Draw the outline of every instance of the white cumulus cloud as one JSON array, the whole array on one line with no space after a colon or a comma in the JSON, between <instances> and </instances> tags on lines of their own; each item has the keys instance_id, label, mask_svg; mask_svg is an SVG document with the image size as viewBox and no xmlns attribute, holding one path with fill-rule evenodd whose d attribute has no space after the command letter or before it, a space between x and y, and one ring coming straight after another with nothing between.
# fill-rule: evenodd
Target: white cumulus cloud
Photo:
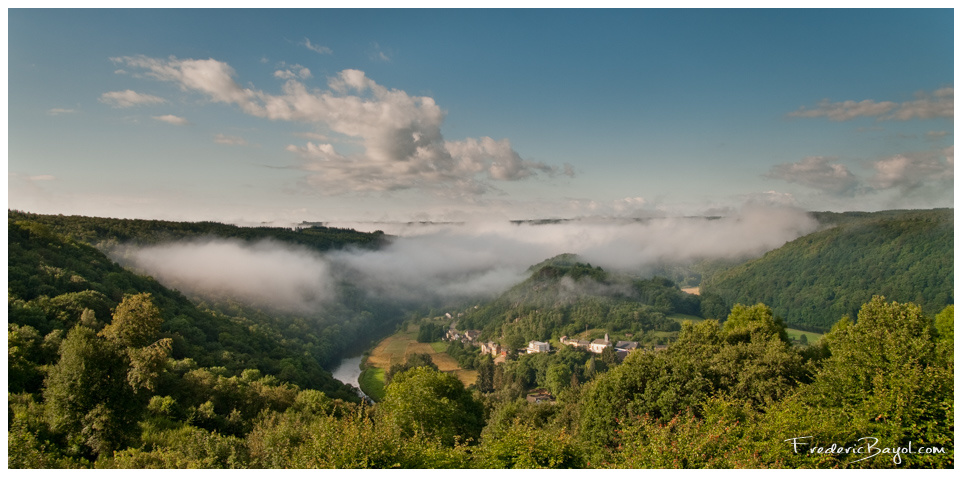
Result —
<instances>
[{"instance_id":1,"label":"white cumulus cloud","mask_svg":"<svg viewBox=\"0 0 962 477\"><path fill-rule=\"evenodd\" d=\"M772 167L765 177L783 180L792 183L796 183L835 194L842 195L854 193L859 181L844 165L830 162L833 158L823 157L808 157L796 163L780 164Z\"/></svg>"},{"instance_id":2,"label":"white cumulus cloud","mask_svg":"<svg viewBox=\"0 0 962 477\"><path fill-rule=\"evenodd\" d=\"M188 125L191 123L186 119L175 115L167 114L168 115L154 116L153 115L153 119L170 124L180 126Z\"/></svg>"},{"instance_id":3,"label":"white cumulus cloud","mask_svg":"<svg viewBox=\"0 0 962 477\"><path fill-rule=\"evenodd\" d=\"M541 162L525 160L514 150L507 139L497 140L486 137L447 142L440 133L445 113L431 97L410 95L403 91L382 86L358 70L347 68L328 80L328 90L309 89L301 80L308 74L289 69L277 75L286 80L279 95L241 86L234 80L235 72L228 64L212 59L160 59L137 56L114 58L115 62L143 71L145 76L178 84L182 89L206 94L211 101L234 104L247 114L268 119L312 123L344 137L346 141L360 144L364 152L350 153L335 150L334 142L301 146L288 145L286 149L299 155L302 160L302 169L308 172L305 182L324 194L412 189L432 190L448 194L477 194L492 189L490 181L512 181L539 175L573 174L570 165L560 169Z\"/></svg>"},{"instance_id":4,"label":"white cumulus cloud","mask_svg":"<svg viewBox=\"0 0 962 477\"><path fill-rule=\"evenodd\" d=\"M285 64L285 69L275 71L274 76L278 78L286 80L299 78L302 79L308 79L312 78L312 74L309 69L297 64L287 66Z\"/></svg>"},{"instance_id":5,"label":"white cumulus cloud","mask_svg":"<svg viewBox=\"0 0 962 477\"><path fill-rule=\"evenodd\" d=\"M873 162L872 167L875 173L870 180L871 185L878 189L888 189L897 188L907 193L928 183L939 182L951 182L954 178L954 146L941 151L909 154L900 154Z\"/></svg>"},{"instance_id":6,"label":"white cumulus cloud","mask_svg":"<svg viewBox=\"0 0 962 477\"><path fill-rule=\"evenodd\" d=\"M99 101L117 108L124 108L142 105L160 104L166 102L165 99L152 95L139 93L129 90L108 92L101 95Z\"/></svg>"}]
</instances>

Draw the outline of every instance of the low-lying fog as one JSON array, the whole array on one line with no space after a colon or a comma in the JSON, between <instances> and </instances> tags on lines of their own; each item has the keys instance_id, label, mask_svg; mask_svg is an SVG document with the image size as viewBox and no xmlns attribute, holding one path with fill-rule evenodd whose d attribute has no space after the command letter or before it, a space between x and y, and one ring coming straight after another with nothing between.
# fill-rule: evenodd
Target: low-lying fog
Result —
<instances>
[{"instance_id":1,"label":"low-lying fog","mask_svg":"<svg viewBox=\"0 0 962 477\"><path fill-rule=\"evenodd\" d=\"M180 242L142 248L129 248L120 253L121 260L169 285L190 294L229 296L239 301L294 311L308 311L335 297L334 280L348 280L381 298L423 302L439 299L494 296L524 279L529 266L562 253L577 253L593 265L644 275L657 266L688 263L703 258L748 258L760 255L802 235L815 231L818 223L802 211L791 209L746 208L736 215L714 219L692 218L661 218L642 221L603 219L586 219L543 224L500 222L441 224L378 224L379 229L396 236L390 244L378 250L343 250L321 253L305 248L269 241L252 244L226 240Z\"/></svg>"}]
</instances>

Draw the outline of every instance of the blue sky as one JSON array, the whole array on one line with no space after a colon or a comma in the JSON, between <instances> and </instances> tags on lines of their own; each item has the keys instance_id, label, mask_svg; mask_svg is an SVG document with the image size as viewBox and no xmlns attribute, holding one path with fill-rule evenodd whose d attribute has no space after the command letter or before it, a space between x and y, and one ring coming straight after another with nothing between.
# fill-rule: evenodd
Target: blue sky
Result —
<instances>
[{"instance_id":1,"label":"blue sky","mask_svg":"<svg viewBox=\"0 0 962 477\"><path fill-rule=\"evenodd\" d=\"M952 206L954 147L954 27L952 10L56 10L8 10L8 199L10 207L45 213L239 222L420 220L717 214L754 204L787 205L809 210L864 210Z\"/></svg>"}]
</instances>

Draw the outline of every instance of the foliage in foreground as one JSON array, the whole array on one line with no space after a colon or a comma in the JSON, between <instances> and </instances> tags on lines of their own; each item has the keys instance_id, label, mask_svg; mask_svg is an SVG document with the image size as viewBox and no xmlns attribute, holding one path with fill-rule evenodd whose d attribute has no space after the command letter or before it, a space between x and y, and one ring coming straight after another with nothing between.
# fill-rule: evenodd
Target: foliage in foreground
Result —
<instances>
[{"instance_id":1,"label":"foliage in foreground","mask_svg":"<svg viewBox=\"0 0 962 477\"><path fill-rule=\"evenodd\" d=\"M954 459L952 306L932 321L915 305L890 302L878 296L861 308L857 322L841 321L818 347L794 348L783 340L783 329L765 305L735 308L725 327L711 321L685 325L678 343L661 353L639 353L585 385L564 390L556 404L533 404L496 393L485 394L465 389L455 377L427 367L413 367L394 376L384 402L374 407L334 400L312 389L292 393L285 404L265 406L235 433L204 428L203 410L189 423L171 419L176 403L153 398L139 421L139 435L96 438L111 427L110 414L91 401L74 410L67 426L50 406L58 399L52 390L43 403L26 394L10 396L10 467L186 468L480 468L842 468L953 467ZM79 328L64 341L64 352L84 354L92 334ZM863 447L869 454L824 452L833 443L837 449ZM86 445L92 450L78 455L69 448ZM99 442L115 442L115 447L97 447ZM919 454L920 449L936 450L931 454Z\"/></svg>"}]
</instances>

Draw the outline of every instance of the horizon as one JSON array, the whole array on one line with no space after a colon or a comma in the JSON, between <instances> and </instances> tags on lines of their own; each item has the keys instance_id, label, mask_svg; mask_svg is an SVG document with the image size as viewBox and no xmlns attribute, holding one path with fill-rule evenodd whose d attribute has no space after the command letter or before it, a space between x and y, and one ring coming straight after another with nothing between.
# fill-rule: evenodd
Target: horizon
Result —
<instances>
[{"instance_id":1,"label":"horizon","mask_svg":"<svg viewBox=\"0 0 962 477\"><path fill-rule=\"evenodd\" d=\"M753 207L727 210L724 215L656 215L629 217L595 215L591 216L534 218L530 219L488 219L480 220L472 219L456 221L414 220L304 220L297 222L264 221L260 222L232 222L212 220L176 220L145 217L116 217L91 215L46 213L20 209L8 208L8 211L28 214L45 215L61 215L67 217L79 217L124 220L154 220L172 222L197 223L211 222L240 227L298 228L319 227L354 230L359 232L370 233L377 231L390 235L396 235L379 228L366 229L365 225L369 226L386 225L404 228L417 227L446 226L462 227L483 224L509 224L513 226L533 226L556 225L577 222L614 223L627 224L640 223L651 220L696 219L714 220L742 215L746 210L766 210L808 214L831 213L868 213L902 211L954 210L954 205L944 207L883 209L871 211L865 210L850 210L838 212L829 210L807 210L798 208L757 206Z\"/></svg>"},{"instance_id":2,"label":"horizon","mask_svg":"<svg viewBox=\"0 0 962 477\"><path fill-rule=\"evenodd\" d=\"M8 14L8 208L34 213L241 224L320 222L392 223L562 220L731 215L755 206L833 212L954 207L954 13L952 9L833 9L541 10L467 9L129 10L9 9Z\"/></svg>"}]
</instances>

